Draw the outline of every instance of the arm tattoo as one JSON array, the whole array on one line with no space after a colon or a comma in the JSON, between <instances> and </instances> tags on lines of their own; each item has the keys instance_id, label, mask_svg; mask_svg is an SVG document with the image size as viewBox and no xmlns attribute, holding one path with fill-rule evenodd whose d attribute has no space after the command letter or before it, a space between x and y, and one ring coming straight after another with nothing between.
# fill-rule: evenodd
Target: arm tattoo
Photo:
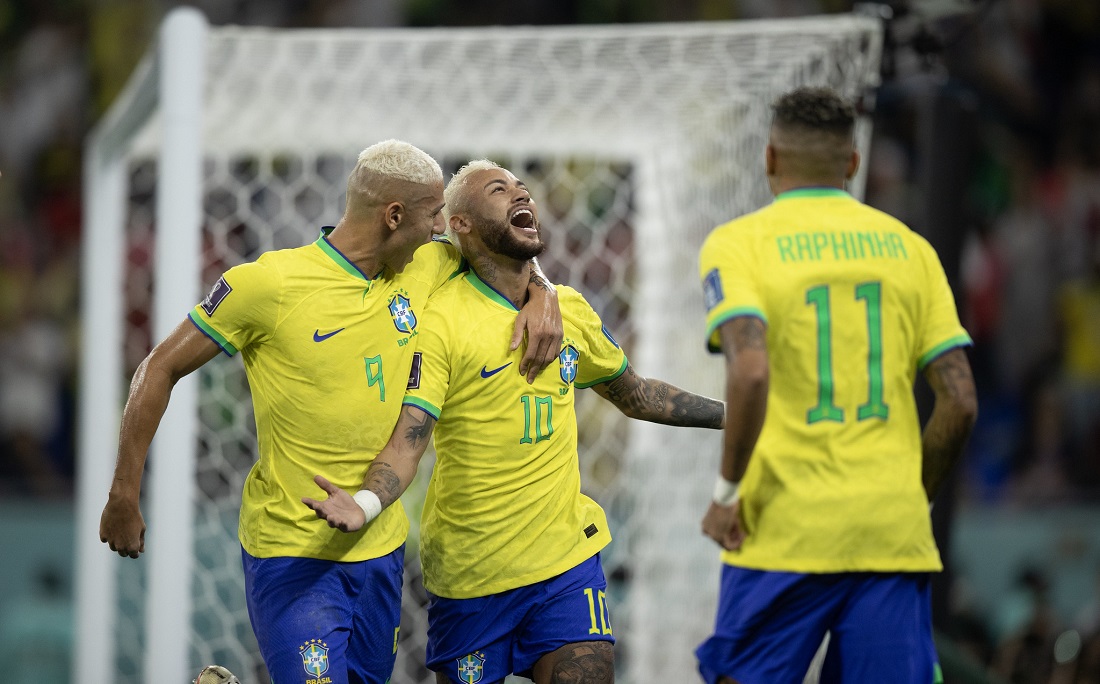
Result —
<instances>
[{"instance_id":1,"label":"arm tattoo","mask_svg":"<svg viewBox=\"0 0 1100 684\"><path fill-rule=\"evenodd\" d=\"M638 376L632 367L628 365L627 370L615 380L603 386L601 394L618 407L626 416L667 425L721 429L724 416L724 406L721 402L688 392L662 381Z\"/></svg>"},{"instance_id":2,"label":"arm tattoo","mask_svg":"<svg viewBox=\"0 0 1100 684\"><path fill-rule=\"evenodd\" d=\"M749 349L766 350L766 330L763 321L753 316L743 316L732 320L729 324L733 337L733 343L731 348L725 350L725 354L728 359L737 352Z\"/></svg>"},{"instance_id":3,"label":"arm tattoo","mask_svg":"<svg viewBox=\"0 0 1100 684\"><path fill-rule=\"evenodd\" d=\"M967 358L962 350L952 350L932 362L925 370L925 376L936 395L936 401L922 436L922 480L929 498L933 498L952 467L960 458L976 418L977 404L975 387Z\"/></svg>"},{"instance_id":4,"label":"arm tattoo","mask_svg":"<svg viewBox=\"0 0 1100 684\"><path fill-rule=\"evenodd\" d=\"M547 280L538 273L533 270L530 275L529 284L537 287L546 291L552 291L552 288Z\"/></svg>"},{"instance_id":5,"label":"arm tattoo","mask_svg":"<svg viewBox=\"0 0 1100 684\"><path fill-rule=\"evenodd\" d=\"M407 426L405 433L405 440L409 447L415 448L429 438L436 422L430 415L422 411L409 409L405 408L405 416L413 423Z\"/></svg>"},{"instance_id":6,"label":"arm tattoo","mask_svg":"<svg viewBox=\"0 0 1100 684\"><path fill-rule=\"evenodd\" d=\"M368 488L378 495L383 507L388 506L399 497L402 490L399 476L393 471L391 464L374 460L368 470Z\"/></svg>"}]
</instances>

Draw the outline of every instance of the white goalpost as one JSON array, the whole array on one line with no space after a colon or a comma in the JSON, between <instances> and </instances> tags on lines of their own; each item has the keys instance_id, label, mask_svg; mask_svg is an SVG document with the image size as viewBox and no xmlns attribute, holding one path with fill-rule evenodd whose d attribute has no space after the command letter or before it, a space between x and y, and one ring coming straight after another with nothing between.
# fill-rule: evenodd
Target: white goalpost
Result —
<instances>
[{"instance_id":1,"label":"white goalpost","mask_svg":"<svg viewBox=\"0 0 1100 684\"><path fill-rule=\"evenodd\" d=\"M73 682L185 682L210 662L227 666L247 684L266 680L245 610L236 527L241 485L256 456L255 429L240 360L219 358L178 383L149 456L142 508L148 521L147 553L141 560L121 559L98 540L98 521L111 482L124 391L137 362L182 319L223 270L268 250L303 245L341 217L345 178L362 147L393 136L433 153L448 174L470 158L488 156L517 171L539 204L549 248L541 263L552 279L579 288L609 325L638 371L711 396L722 396L721 362L703 351L704 312L696 274L697 249L711 227L770 201L762 170L771 100L798 84L830 85L855 98L877 85L882 30L876 19L848 14L765 21L537 28L292 30L209 26L197 10L182 7L170 12L151 51L87 141L85 160L85 251L77 522L77 644ZM617 653L617 680L629 683L695 681L694 648L713 627L719 568L717 548L698 531L718 463L719 434L632 422L586 392L578 396L583 486L607 510L615 539L603 554ZM400 648L393 683L433 681L423 666L426 619L416 546L418 506L428 466L404 500L415 525L409 542ZM866 153L870 124L859 124L860 145ZM862 195L862 176L851 190Z\"/></svg>"}]
</instances>

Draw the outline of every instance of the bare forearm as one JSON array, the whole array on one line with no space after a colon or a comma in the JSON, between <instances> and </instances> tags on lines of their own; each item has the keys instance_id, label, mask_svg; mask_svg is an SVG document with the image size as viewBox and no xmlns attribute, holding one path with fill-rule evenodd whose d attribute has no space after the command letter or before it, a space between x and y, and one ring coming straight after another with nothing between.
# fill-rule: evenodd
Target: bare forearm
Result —
<instances>
[{"instance_id":1,"label":"bare forearm","mask_svg":"<svg viewBox=\"0 0 1100 684\"><path fill-rule=\"evenodd\" d=\"M173 386L172 378L161 369L149 365L147 361L140 365L133 378L120 425L119 447L110 492L116 496L135 496L139 495L148 450L168 404Z\"/></svg>"},{"instance_id":2,"label":"bare forearm","mask_svg":"<svg viewBox=\"0 0 1100 684\"><path fill-rule=\"evenodd\" d=\"M724 421L724 407L722 402L686 391L660 380L638 376L629 365L621 376L607 385L602 395L617 406L627 417L673 426L721 429Z\"/></svg>"},{"instance_id":3,"label":"bare forearm","mask_svg":"<svg viewBox=\"0 0 1100 684\"><path fill-rule=\"evenodd\" d=\"M932 413L922 435L922 481L929 500L933 500L949 471L960 458L976 419L978 410L975 385L967 356L962 349L953 349L935 360L925 369L924 374L935 394L935 402Z\"/></svg>"},{"instance_id":4,"label":"bare forearm","mask_svg":"<svg viewBox=\"0 0 1100 684\"><path fill-rule=\"evenodd\" d=\"M934 499L947 475L961 457L967 440L971 432L973 424L966 411L944 403L937 403L922 435L922 481L929 499Z\"/></svg>"},{"instance_id":5,"label":"bare forearm","mask_svg":"<svg viewBox=\"0 0 1100 684\"><path fill-rule=\"evenodd\" d=\"M387 445L371 464L365 477L363 488L374 492L384 508L396 501L408 487L416 475L419 462L429 442L436 421L428 414L419 409L407 405L402 407L402 413Z\"/></svg>"},{"instance_id":6,"label":"bare forearm","mask_svg":"<svg viewBox=\"0 0 1100 684\"><path fill-rule=\"evenodd\" d=\"M732 482L738 482L743 478L763 425L766 414L766 406L768 387L766 380L748 381L732 373L727 380L726 408L721 471L723 477Z\"/></svg>"}]
</instances>

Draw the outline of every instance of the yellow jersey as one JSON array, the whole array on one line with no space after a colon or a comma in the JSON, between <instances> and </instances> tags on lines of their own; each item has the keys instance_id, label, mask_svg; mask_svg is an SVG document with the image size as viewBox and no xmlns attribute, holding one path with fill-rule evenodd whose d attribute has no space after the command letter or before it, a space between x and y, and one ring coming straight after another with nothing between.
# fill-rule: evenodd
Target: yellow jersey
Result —
<instances>
[{"instance_id":1,"label":"yellow jersey","mask_svg":"<svg viewBox=\"0 0 1100 684\"><path fill-rule=\"evenodd\" d=\"M386 444L396 422L408 380L422 311L430 294L461 268L461 259L455 247L439 241L420 247L402 273L364 274L328 242L325 231L316 242L303 247L265 253L254 262L230 268L188 318L229 355L241 352L254 406L259 457L245 479L238 531L243 548L255 557L291 556L339 561L359 561L387 555L405 541L409 523L401 505L390 506L368 526L349 535L331 528L300 501L301 496L323 496L312 478L319 473L351 493L359 489L371 461Z\"/></svg>"},{"instance_id":2,"label":"yellow jersey","mask_svg":"<svg viewBox=\"0 0 1100 684\"><path fill-rule=\"evenodd\" d=\"M450 598L468 598L498 593L553 577L592 557L611 540L606 515L596 502L581 493L574 400L575 390L616 379L627 368L627 359L583 296L566 285L557 288L565 335L556 366L550 365L530 385L517 369L523 350L508 351L517 309L472 271L440 288L424 313L424 328L405 403L418 407L437 419L434 436L437 459L427 492L421 527L421 555L425 587L434 594Z\"/></svg>"},{"instance_id":3,"label":"yellow jersey","mask_svg":"<svg viewBox=\"0 0 1100 684\"><path fill-rule=\"evenodd\" d=\"M916 372L948 349L971 344L962 326L940 261L928 242L891 216L864 205L839 189L810 188L781 193L771 205L714 229L701 248L700 269L707 309L707 340L710 351L719 351L718 327L735 316L756 316L766 323L770 379L765 422L741 485L741 514L748 536L739 551L722 552L725 563L757 569L795 572L932 571L943 569L931 530L927 498L923 488L921 433L913 391Z\"/></svg>"}]
</instances>

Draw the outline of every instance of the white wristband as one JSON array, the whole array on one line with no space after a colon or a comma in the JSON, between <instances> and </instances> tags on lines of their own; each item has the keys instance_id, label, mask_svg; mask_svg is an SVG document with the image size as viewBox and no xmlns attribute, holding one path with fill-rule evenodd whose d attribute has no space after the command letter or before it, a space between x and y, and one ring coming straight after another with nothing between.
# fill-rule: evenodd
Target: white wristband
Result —
<instances>
[{"instance_id":1,"label":"white wristband","mask_svg":"<svg viewBox=\"0 0 1100 684\"><path fill-rule=\"evenodd\" d=\"M730 482L720 475L716 481L713 496L714 503L723 506L731 506L740 500L739 489L740 482Z\"/></svg>"},{"instance_id":2,"label":"white wristband","mask_svg":"<svg viewBox=\"0 0 1100 684\"><path fill-rule=\"evenodd\" d=\"M355 501L363 511L366 517L365 524L370 522L378 516L382 509L382 505L378 496L372 490L359 490L352 496Z\"/></svg>"}]
</instances>

